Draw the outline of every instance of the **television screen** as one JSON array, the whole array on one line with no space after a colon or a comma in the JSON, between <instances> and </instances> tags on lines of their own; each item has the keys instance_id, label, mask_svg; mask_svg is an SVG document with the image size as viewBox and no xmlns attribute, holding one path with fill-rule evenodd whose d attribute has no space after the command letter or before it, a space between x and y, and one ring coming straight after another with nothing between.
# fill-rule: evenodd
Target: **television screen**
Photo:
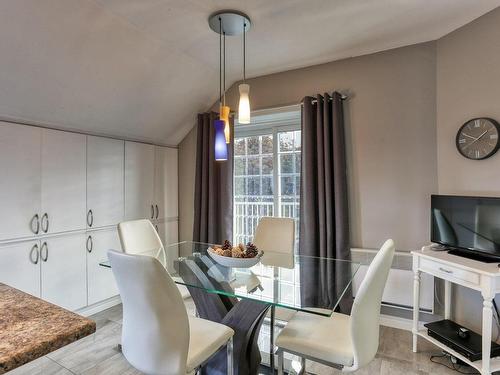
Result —
<instances>
[{"instance_id":1,"label":"television screen","mask_svg":"<svg viewBox=\"0 0 500 375\"><path fill-rule=\"evenodd\" d=\"M491 257L500 258L500 198L472 197L433 195L431 198L431 241L451 248L464 250L467 252L477 252Z\"/></svg>"}]
</instances>

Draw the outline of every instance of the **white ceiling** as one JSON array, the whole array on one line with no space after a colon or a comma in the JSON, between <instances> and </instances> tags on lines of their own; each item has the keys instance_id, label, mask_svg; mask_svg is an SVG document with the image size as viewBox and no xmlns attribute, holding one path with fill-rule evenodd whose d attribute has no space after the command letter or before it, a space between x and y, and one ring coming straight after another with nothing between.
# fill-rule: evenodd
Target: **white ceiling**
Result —
<instances>
[{"instance_id":1,"label":"white ceiling","mask_svg":"<svg viewBox=\"0 0 500 375\"><path fill-rule=\"evenodd\" d=\"M225 0L2 0L0 6L0 117L49 124L59 127L146 140L167 144L177 144L194 124L196 113L209 109L218 97L218 36L208 28L207 19L212 12L221 9L237 9L251 16L253 26L248 35L247 76L257 76L364 54L436 39L500 5L500 0L251 0L243 1ZM228 85L241 78L241 37L231 37L227 39L228 59Z\"/></svg>"}]
</instances>

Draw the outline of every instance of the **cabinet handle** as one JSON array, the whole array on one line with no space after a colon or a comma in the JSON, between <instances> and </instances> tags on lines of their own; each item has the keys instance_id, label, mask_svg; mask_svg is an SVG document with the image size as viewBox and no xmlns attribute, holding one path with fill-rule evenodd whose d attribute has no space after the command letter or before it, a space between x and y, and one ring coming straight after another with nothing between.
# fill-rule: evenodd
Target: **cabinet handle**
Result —
<instances>
[{"instance_id":1,"label":"cabinet handle","mask_svg":"<svg viewBox=\"0 0 500 375\"><path fill-rule=\"evenodd\" d=\"M49 228L49 218L47 213L44 213L41 220L41 228L44 233L47 233ZM44 224L45 222L45 226Z\"/></svg>"},{"instance_id":2,"label":"cabinet handle","mask_svg":"<svg viewBox=\"0 0 500 375\"><path fill-rule=\"evenodd\" d=\"M43 243L40 249L40 257L42 261L47 262L48 258L48 247L47 242L43 242ZM43 251L45 248L45 256L44 258Z\"/></svg>"},{"instance_id":3,"label":"cabinet handle","mask_svg":"<svg viewBox=\"0 0 500 375\"><path fill-rule=\"evenodd\" d=\"M87 214L87 223L89 227L92 227L93 223L93 214L92 209L89 209L89 210Z\"/></svg>"},{"instance_id":4,"label":"cabinet handle","mask_svg":"<svg viewBox=\"0 0 500 375\"><path fill-rule=\"evenodd\" d=\"M155 209L153 204L151 204L151 219L155 218L154 217Z\"/></svg>"},{"instance_id":5,"label":"cabinet handle","mask_svg":"<svg viewBox=\"0 0 500 375\"><path fill-rule=\"evenodd\" d=\"M446 273L451 274L454 272L451 270L446 269L441 267L439 267L439 270Z\"/></svg>"},{"instance_id":6,"label":"cabinet handle","mask_svg":"<svg viewBox=\"0 0 500 375\"><path fill-rule=\"evenodd\" d=\"M32 219L30 223L31 227L32 230L34 234L39 234L40 226L39 214L35 214ZM36 223L36 229L33 228L33 223Z\"/></svg>"},{"instance_id":7,"label":"cabinet handle","mask_svg":"<svg viewBox=\"0 0 500 375\"><path fill-rule=\"evenodd\" d=\"M155 218L158 219L159 215L159 208L157 204L155 205L156 211L156 213Z\"/></svg>"},{"instance_id":8,"label":"cabinet handle","mask_svg":"<svg viewBox=\"0 0 500 375\"><path fill-rule=\"evenodd\" d=\"M38 265L39 257L40 257L38 249L38 244L35 244L32 248L29 254L29 258L32 263L36 265L37 263ZM33 254L36 254L36 258L34 260L33 258Z\"/></svg>"},{"instance_id":9,"label":"cabinet handle","mask_svg":"<svg viewBox=\"0 0 500 375\"><path fill-rule=\"evenodd\" d=\"M89 235L86 242L86 247L88 252L91 253L93 249L93 243L92 236Z\"/></svg>"}]
</instances>

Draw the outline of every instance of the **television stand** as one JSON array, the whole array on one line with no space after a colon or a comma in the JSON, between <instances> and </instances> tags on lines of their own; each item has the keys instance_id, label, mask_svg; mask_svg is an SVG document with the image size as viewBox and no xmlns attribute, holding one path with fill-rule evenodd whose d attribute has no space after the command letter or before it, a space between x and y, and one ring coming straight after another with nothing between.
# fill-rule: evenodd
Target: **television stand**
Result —
<instances>
[{"instance_id":1,"label":"television stand","mask_svg":"<svg viewBox=\"0 0 500 375\"><path fill-rule=\"evenodd\" d=\"M460 256L466 258L478 261L488 263L500 263L500 259L490 256L479 253L464 251L463 251L459 249L449 249L447 252L452 255Z\"/></svg>"},{"instance_id":2,"label":"television stand","mask_svg":"<svg viewBox=\"0 0 500 375\"><path fill-rule=\"evenodd\" d=\"M487 263L453 255L444 251L433 251L431 246L425 246L419 251L413 251L414 292L413 315L413 351L417 353L417 338L424 339L434 344L479 371L481 375L489 375L493 372L500 370L500 356L490 359L492 334L493 312L493 305L492 301L496 294L500 293L500 271L497 263ZM451 287L452 283L471 289L480 291L483 299L482 314L482 355L480 360L472 361L457 351L429 335L427 329L420 325L419 318L420 292L420 281L422 272L444 280L445 284L444 313L446 319L450 319L451 313Z\"/></svg>"}]
</instances>

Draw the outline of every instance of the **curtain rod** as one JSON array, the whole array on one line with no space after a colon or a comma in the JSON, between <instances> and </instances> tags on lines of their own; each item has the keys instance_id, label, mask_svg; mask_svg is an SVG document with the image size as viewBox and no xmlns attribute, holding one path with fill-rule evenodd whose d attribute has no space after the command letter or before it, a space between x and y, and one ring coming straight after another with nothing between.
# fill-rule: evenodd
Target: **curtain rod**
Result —
<instances>
[{"instance_id":1,"label":"curtain rod","mask_svg":"<svg viewBox=\"0 0 500 375\"><path fill-rule=\"evenodd\" d=\"M349 99L349 97L347 95L343 94L341 94L341 100L344 101ZM314 96L311 102L314 103L312 104L317 103L317 99L314 98ZM330 101L334 98L331 97L327 100ZM303 101L302 102L301 100L300 105L303 106ZM310 97L312 97L311 95Z\"/></svg>"}]
</instances>

